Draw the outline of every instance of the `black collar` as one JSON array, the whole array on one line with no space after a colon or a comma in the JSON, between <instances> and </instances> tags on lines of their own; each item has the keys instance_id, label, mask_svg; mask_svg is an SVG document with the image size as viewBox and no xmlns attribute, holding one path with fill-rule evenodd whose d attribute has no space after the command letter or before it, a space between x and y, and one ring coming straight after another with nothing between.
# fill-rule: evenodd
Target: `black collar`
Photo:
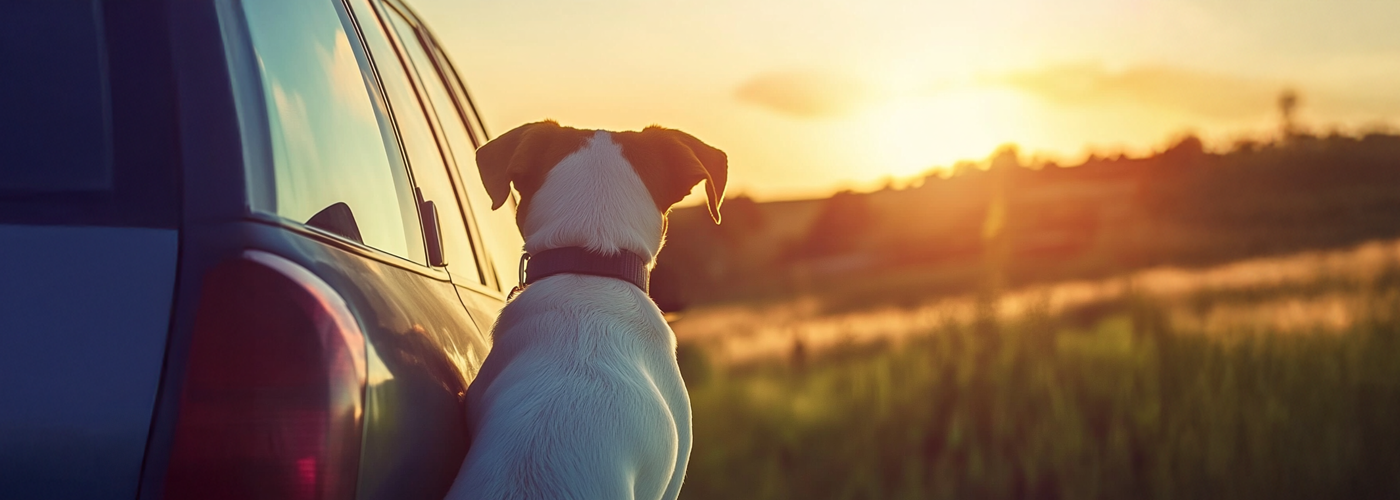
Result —
<instances>
[{"instance_id":1,"label":"black collar","mask_svg":"<svg viewBox=\"0 0 1400 500\"><path fill-rule=\"evenodd\" d=\"M615 278L629 282L645 292L649 291L649 274L646 259L626 250L610 256L578 247L565 247L546 250L532 255L526 254L524 258L527 262L523 268L522 285L528 285L557 274L581 274Z\"/></svg>"}]
</instances>

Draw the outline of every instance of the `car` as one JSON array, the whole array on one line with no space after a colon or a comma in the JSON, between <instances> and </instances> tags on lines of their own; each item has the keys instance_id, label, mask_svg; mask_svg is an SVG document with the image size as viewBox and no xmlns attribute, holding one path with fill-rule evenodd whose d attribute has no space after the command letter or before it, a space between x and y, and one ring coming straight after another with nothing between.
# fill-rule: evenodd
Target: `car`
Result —
<instances>
[{"instance_id":1,"label":"car","mask_svg":"<svg viewBox=\"0 0 1400 500\"><path fill-rule=\"evenodd\" d=\"M489 138L456 67L418 15L400 0L68 0L8 3L0 24L0 328L0 498L167 499L442 499L468 450L464 395L491 347L489 330L517 279L522 242L514 224L513 203L495 212L475 170L474 151Z\"/></svg>"}]
</instances>

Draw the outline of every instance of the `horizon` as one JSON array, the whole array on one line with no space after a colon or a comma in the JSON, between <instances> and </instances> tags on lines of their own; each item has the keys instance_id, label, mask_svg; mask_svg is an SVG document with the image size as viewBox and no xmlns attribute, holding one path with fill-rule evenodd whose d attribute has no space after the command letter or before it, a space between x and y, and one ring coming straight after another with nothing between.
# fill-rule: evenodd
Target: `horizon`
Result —
<instances>
[{"instance_id":1,"label":"horizon","mask_svg":"<svg viewBox=\"0 0 1400 500\"><path fill-rule=\"evenodd\" d=\"M888 0L871 5L843 0L691 3L625 0L572 3L549 0L503 3L416 0L413 4L454 56L493 134L546 118L574 127L632 131L654 123L683 130L730 154L731 193L765 201L823 197L842 190L871 191L965 161L979 161L1006 144L1016 144L1023 156L1076 164L1092 154L1138 156L1159 150L1190 133L1216 151L1240 139L1271 140L1280 130L1279 96L1289 90L1299 94L1296 121L1312 132L1357 134L1399 123L1400 44L1385 20L1400 18L1400 3L1359 0L1336 2L1288 2L1176 0L1075 0L1051 5L1030 0L1002 0L974 5Z\"/></svg>"}]
</instances>

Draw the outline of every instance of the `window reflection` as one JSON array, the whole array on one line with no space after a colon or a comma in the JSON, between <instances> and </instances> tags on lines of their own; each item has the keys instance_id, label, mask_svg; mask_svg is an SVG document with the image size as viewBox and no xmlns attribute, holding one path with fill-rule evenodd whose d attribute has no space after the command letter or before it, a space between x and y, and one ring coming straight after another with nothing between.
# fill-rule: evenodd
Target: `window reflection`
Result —
<instances>
[{"instance_id":1,"label":"window reflection","mask_svg":"<svg viewBox=\"0 0 1400 500\"><path fill-rule=\"evenodd\" d=\"M408 179L390 158L371 98L372 86L362 70L362 56L352 47L334 2L327 0L243 0L243 4L263 81L270 118L278 215L317 226L352 239L357 232L365 244L401 256L422 260L422 243Z\"/></svg>"}]
</instances>

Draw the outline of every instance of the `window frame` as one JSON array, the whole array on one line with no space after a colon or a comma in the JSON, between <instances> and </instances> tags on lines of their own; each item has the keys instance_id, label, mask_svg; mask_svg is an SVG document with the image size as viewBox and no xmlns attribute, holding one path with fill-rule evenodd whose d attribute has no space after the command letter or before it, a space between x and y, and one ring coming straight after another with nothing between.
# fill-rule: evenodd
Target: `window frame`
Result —
<instances>
[{"instance_id":1,"label":"window frame","mask_svg":"<svg viewBox=\"0 0 1400 500\"><path fill-rule=\"evenodd\" d=\"M490 139L483 120L460 75L447 53L442 47L434 33L423 23L419 21L413 9L399 0L382 0L386 3L391 4L413 23L417 31L420 43L433 60L434 66L440 75L450 75L450 79L445 79L444 85L453 96L453 105L465 125L474 144L479 147Z\"/></svg>"},{"instance_id":2,"label":"window frame","mask_svg":"<svg viewBox=\"0 0 1400 500\"><path fill-rule=\"evenodd\" d=\"M441 47L433 34L429 33L431 51L443 74L452 76L448 85L449 90L453 92L457 102L458 112L463 115L463 119L473 136L473 140L478 141L478 147L485 144L491 138L475 102L446 50Z\"/></svg>"}]
</instances>

